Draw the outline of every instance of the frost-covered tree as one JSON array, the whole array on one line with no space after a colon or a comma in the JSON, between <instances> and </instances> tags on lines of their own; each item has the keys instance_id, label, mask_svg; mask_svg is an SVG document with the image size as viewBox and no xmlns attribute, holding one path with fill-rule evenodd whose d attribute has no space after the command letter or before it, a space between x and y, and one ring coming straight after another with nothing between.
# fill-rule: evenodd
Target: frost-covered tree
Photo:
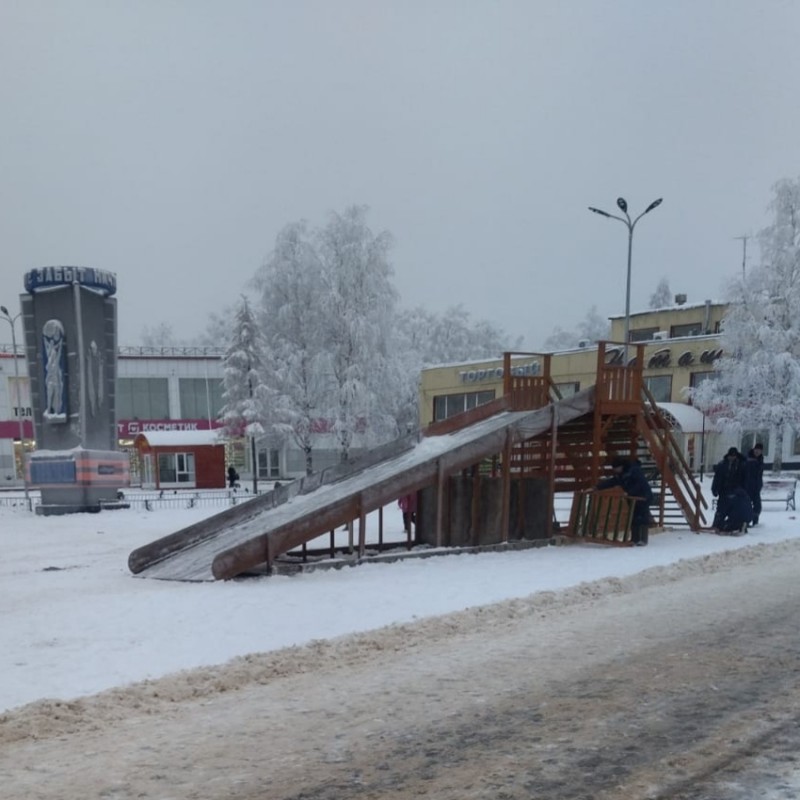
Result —
<instances>
[{"instance_id":1,"label":"frost-covered tree","mask_svg":"<svg viewBox=\"0 0 800 800\"><path fill-rule=\"evenodd\" d=\"M231 325L231 321L235 316L236 311L234 306L224 308L219 312L212 312L208 315L204 331L193 340L193 344L200 347L224 348L227 344L227 339L230 334Z\"/></svg>"},{"instance_id":2,"label":"frost-covered tree","mask_svg":"<svg viewBox=\"0 0 800 800\"><path fill-rule=\"evenodd\" d=\"M425 365L439 364L498 357L506 350L521 349L521 338L513 342L507 333L486 320L473 320L469 312L460 305L449 307L441 316L418 308L412 312L411 321L417 330L419 348Z\"/></svg>"},{"instance_id":3,"label":"frost-covered tree","mask_svg":"<svg viewBox=\"0 0 800 800\"><path fill-rule=\"evenodd\" d=\"M391 368L391 334L397 299L397 294L392 283L393 270L387 258L392 236L386 231L374 235L366 221L367 207L351 206L342 213L332 213L327 225L317 232L317 250L322 266L323 286L322 311L330 380L329 409L342 461L348 460L354 434L363 427L376 439L387 439L395 435L394 422L386 412L388 392L397 391L393 383L394 372Z\"/></svg>"},{"instance_id":4,"label":"frost-covered tree","mask_svg":"<svg viewBox=\"0 0 800 800\"><path fill-rule=\"evenodd\" d=\"M650 296L649 305L650 309L660 309L671 305L673 300L668 279L664 276L658 284L654 293Z\"/></svg>"},{"instance_id":5,"label":"frost-covered tree","mask_svg":"<svg viewBox=\"0 0 800 800\"><path fill-rule=\"evenodd\" d=\"M773 188L773 199L769 206L773 222L760 232L761 265L733 284L730 307L723 321L722 340L724 355L717 363L717 380L707 381L690 392L693 402L702 409L707 410L723 429L748 430L771 428L775 431L773 471L781 471L784 431L790 426L797 426L800 415L800 179L779 181Z\"/></svg>"},{"instance_id":6,"label":"frost-covered tree","mask_svg":"<svg viewBox=\"0 0 800 800\"><path fill-rule=\"evenodd\" d=\"M182 344L177 337L171 324L166 322L161 322L150 325L146 325L142 328L141 335L141 339L143 347L158 349L168 347L176 347Z\"/></svg>"},{"instance_id":7,"label":"frost-covered tree","mask_svg":"<svg viewBox=\"0 0 800 800\"><path fill-rule=\"evenodd\" d=\"M274 430L291 437L304 454L306 473L312 473L316 423L327 411L328 376L327 333L323 310L324 283L321 262L312 241L306 221L287 224L278 234L274 248L256 277L255 283L261 296L260 319L265 336L270 343L271 367L267 380L276 393Z\"/></svg>"},{"instance_id":8,"label":"frost-covered tree","mask_svg":"<svg viewBox=\"0 0 800 800\"><path fill-rule=\"evenodd\" d=\"M440 316L418 307L409 311L396 311L397 294L392 283L393 271L388 261L389 233L374 234L367 225L365 207L354 206L341 214L333 214L324 229L311 229L305 221L288 224L279 234L274 248L253 281L261 297L258 318L270 347L267 382L275 392L273 430L291 436L306 455L306 471L313 470L313 453L323 429L335 432L341 458L347 459L357 431L367 446L386 441L418 427L418 386L420 370L430 364L498 357L504 350L521 348L520 341L512 342L506 333L484 320L473 321L460 305Z\"/></svg>"},{"instance_id":9,"label":"frost-covered tree","mask_svg":"<svg viewBox=\"0 0 800 800\"><path fill-rule=\"evenodd\" d=\"M404 386L398 397L398 406L395 412L401 430L415 428L418 424L418 411L419 403L418 388L420 371L425 367L440 364L497 358L508 350L520 350L522 346L520 338L513 340L505 331L486 320L474 320L461 304L448 309L441 315L419 307L399 312L395 329L395 363Z\"/></svg>"},{"instance_id":10,"label":"frost-covered tree","mask_svg":"<svg viewBox=\"0 0 800 800\"><path fill-rule=\"evenodd\" d=\"M229 342L223 361L223 394L224 404L219 417L227 436L244 436L249 438L253 472L253 493L257 493L257 474L256 439L263 434L271 421L271 410L274 394L265 382L266 350L261 332L247 299L243 296L234 316Z\"/></svg>"},{"instance_id":11,"label":"frost-covered tree","mask_svg":"<svg viewBox=\"0 0 800 800\"><path fill-rule=\"evenodd\" d=\"M546 339L543 345L543 349L548 352L570 349L578 347L581 340L587 340L593 343L608 338L610 334L610 325L609 320L598 313L596 305L593 305L588 311L585 318L580 322L574 330L566 330L558 326L554 330L552 334Z\"/></svg>"}]
</instances>

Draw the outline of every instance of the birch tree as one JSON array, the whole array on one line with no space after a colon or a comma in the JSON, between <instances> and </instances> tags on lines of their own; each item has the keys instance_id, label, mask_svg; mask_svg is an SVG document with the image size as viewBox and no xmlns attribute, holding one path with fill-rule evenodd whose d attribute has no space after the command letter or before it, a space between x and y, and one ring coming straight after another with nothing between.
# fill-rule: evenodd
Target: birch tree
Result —
<instances>
[{"instance_id":1,"label":"birch tree","mask_svg":"<svg viewBox=\"0 0 800 800\"><path fill-rule=\"evenodd\" d=\"M418 424L419 394L419 379L422 368L440 364L498 358L507 350L522 350L521 338L512 339L506 331L487 320L475 320L460 304L448 308L442 315L419 307L399 313L395 330L395 361L403 381L395 414L401 422L401 429L417 428Z\"/></svg>"},{"instance_id":2,"label":"birch tree","mask_svg":"<svg viewBox=\"0 0 800 800\"><path fill-rule=\"evenodd\" d=\"M610 324L608 318L601 316L595 304L588 311L585 318L579 323L575 329L567 330L557 326L551 335L545 341L542 348L549 352L561 350L572 349L578 347L581 340L587 340L594 343L600 340L607 339L610 335Z\"/></svg>"},{"instance_id":3,"label":"birch tree","mask_svg":"<svg viewBox=\"0 0 800 800\"><path fill-rule=\"evenodd\" d=\"M770 209L773 222L759 233L761 265L732 284L730 306L722 325L723 356L717 363L717 380L707 381L690 393L693 403L707 411L723 430L749 430L768 428L774 430L773 471L781 471L784 433L789 428L797 429L800 418L800 179L785 179L775 184Z\"/></svg>"},{"instance_id":4,"label":"birch tree","mask_svg":"<svg viewBox=\"0 0 800 800\"><path fill-rule=\"evenodd\" d=\"M386 231L374 235L366 221L367 207L351 206L342 213L332 213L327 225L317 233L317 250L322 266L323 283L322 314L325 331L330 384L329 407L342 461L348 461L355 431L365 426L374 438L387 439L395 435L394 422L386 412L387 392L396 391L390 362L391 333L398 296L392 284L393 270L387 258L392 236Z\"/></svg>"},{"instance_id":5,"label":"birch tree","mask_svg":"<svg viewBox=\"0 0 800 800\"><path fill-rule=\"evenodd\" d=\"M673 297L670 288L668 279L665 277L661 279L654 292L650 297L649 306L652 309L660 309L671 305L673 301Z\"/></svg>"},{"instance_id":6,"label":"birch tree","mask_svg":"<svg viewBox=\"0 0 800 800\"><path fill-rule=\"evenodd\" d=\"M312 242L307 223L302 221L286 225L279 233L273 250L255 280L261 296L260 319L265 336L270 343L271 365L267 380L275 393L275 430L292 438L304 455L306 474L313 472L313 454L317 421L328 411L328 405L325 400L328 390L328 359L326 349L327 334L323 311L323 296L324 287L322 264Z\"/></svg>"}]
</instances>

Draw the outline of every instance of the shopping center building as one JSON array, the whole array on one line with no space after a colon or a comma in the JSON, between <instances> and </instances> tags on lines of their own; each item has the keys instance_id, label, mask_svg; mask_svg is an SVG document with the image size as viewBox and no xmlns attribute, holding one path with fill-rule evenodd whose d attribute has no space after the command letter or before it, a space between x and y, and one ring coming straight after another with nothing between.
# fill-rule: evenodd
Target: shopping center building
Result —
<instances>
[{"instance_id":1,"label":"shopping center building","mask_svg":"<svg viewBox=\"0 0 800 800\"><path fill-rule=\"evenodd\" d=\"M138 486L147 476L140 475L141 461L134 445L137 434L168 431L201 432L220 427L217 418L223 406L223 349L204 347L120 347L117 359L116 401L118 445L131 454L131 482ZM21 474L21 437L29 453L34 447L30 388L22 346L17 347L16 364L12 345L0 345L0 487L20 484ZM305 455L290 442L267 436L258 442L256 453L258 477L261 481L305 475ZM174 463L165 467L177 477L175 483L185 488L193 488L197 485L195 456L187 446L187 452L170 454ZM233 464L241 476L243 486L253 477L250 449L240 439L226 441L226 466ZM338 462L339 456L333 437L322 432L314 452L314 469L322 469Z\"/></svg>"},{"instance_id":2,"label":"shopping center building","mask_svg":"<svg viewBox=\"0 0 800 800\"><path fill-rule=\"evenodd\" d=\"M629 340L645 346L644 378L647 387L659 406L673 422L673 430L683 447L687 461L695 471L708 470L731 444L748 450L757 438L766 445L765 460L772 461L769 431L747 432L735 436L716 432L708 419L688 403L687 390L714 376L715 363L722 355L720 328L727 304L709 301L689 305L680 294L672 307L631 314ZM503 390L503 359L496 359L438 366L423 370L420 385L420 422L422 426L487 402L501 395ZM550 362L550 375L563 397L593 385L597 371L598 348L595 342L582 341L577 349L553 353ZM608 348L610 358L622 364L626 356L624 344L625 316L611 317L610 341L620 344ZM543 356L533 353L514 356L512 368L523 374L535 374L541 370ZM800 445L792 435L785 438L784 468L800 468Z\"/></svg>"},{"instance_id":3,"label":"shopping center building","mask_svg":"<svg viewBox=\"0 0 800 800\"><path fill-rule=\"evenodd\" d=\"M698 304L679 303L668 308L631 314L630 341L645 344L644 376L647 387L661 408L674 419L675 431L681 438L687 459L694 470L708 469L730 444L749 449L756 437L766 445L766 461L772 461L770 432L748 432L737 438L714 432L706 418L687 403L686 390L713 376L715 363L722 355L719 327L727 305L708 301ZM159 431L205 431L218 427L217 416L223 405L222 351L214 348L124 348L118 350L116 391L118 444L131 453L132 482L141 482L134 443L136 434ZM420 377L420 423L421 427L493 399L502 393L502 357L496 359L438 366L423 370ZM11 345L0 345L0 486L19 484L22 438L29 450L33 445L32 413L27 370L21 346L15 356ZM594 342L584 341L578 348L551 355L551 374L563 397L593 384L597 370L598 347ZM304 454L290 441L267 437L258 443L256 458L258 477L263 480L291 478L305 474ZM244 482L253 477L249 450L240 439L226 444L226 464L234 463ZM319 470L339 460L334 441L326 442L324 434L314 452L314 467ZM784 468L800 469L800 444L793 432L784 437ZM175 471L187 488L194 485L192 454L175 453ZM516 355L513 369L534 374L542 368L540 354ZM625 318L611 317L611 342L623 342ZM626 355L623 344L612 347L610 357L622 362Z\"/></svg>"}]
</instances>

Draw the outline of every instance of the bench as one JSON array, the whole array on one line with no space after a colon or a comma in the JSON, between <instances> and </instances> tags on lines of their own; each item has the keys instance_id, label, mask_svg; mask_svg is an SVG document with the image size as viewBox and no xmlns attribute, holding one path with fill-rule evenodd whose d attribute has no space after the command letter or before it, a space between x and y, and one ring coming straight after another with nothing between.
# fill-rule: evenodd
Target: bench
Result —
<instances>
[{"instance_id":1,"label":"bench","mask_svg":"<svg viewBox=\"0 0 800 800\"><path fill-rule=\"evenodd\" d=\"M795 493L796 495L797 478L791 477L790 478L770 479L764 480L761 495L762 504L765 502L784 502L786 510L796 510Z\"/></svg>"}]
</instances>

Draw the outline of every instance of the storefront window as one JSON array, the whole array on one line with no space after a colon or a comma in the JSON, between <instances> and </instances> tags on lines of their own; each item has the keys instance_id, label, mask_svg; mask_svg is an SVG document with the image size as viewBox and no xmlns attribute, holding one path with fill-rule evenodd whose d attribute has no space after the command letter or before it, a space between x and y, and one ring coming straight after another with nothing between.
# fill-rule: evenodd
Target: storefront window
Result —
<instances>
[{"instance_id":1,"label":"storefront window","mask_svg":"<svg viewBox=\"0 0 800 800\"><path fill-rule=\"evenodd\" d=\"M698 387L704 382L708 380L715 380L719 378L719 373L715 371L707 371L703 372L694 372L690 374L690 386L694 388Z\"/></svg>"},{"instance_id":2,"label":"storefront window","mask_svg":"<svg viewBox=\"0 0 800 800\"><path fill-rule=\"evenodd\" d=\"M434 398L434 413L433 417L434 421L445 419L480 405L490 402L495 399L495 391L488 391L442 395Z\"/></svg>"},{"instance_id":3,"label":"storefront window","mask_svg":"<svg viewBox=\"0 0 800 800\"><path fill-rule=\"evenodd\" d=\"M280 451L276 449L262 449L258 451L258 476L262 479L276 479L280 477Z\"/></svg>"},{"instance_id":4,"label":"storefront window","mask_svg":"<svg viewBox=\"0 0 800 800\"><path fill-rule=\"evenodd\" d=\"M216 419L224 405L223 396L223 383L218 379L192 378L179 378L180 412L182 419Z\"/></svg>"},{"instance_id":5,"label":"storefront window","mask_svg":"<svg viewBox=\"0 0 800 800\"><path fill-rule=\"evenodd\" d=\"M194 454L190 453L159 453L158 458L159 482L162 486L166 484L194 484L196 480Z\"/></svg>"},{"instance_id":6,"label":"storefront window","mask_svg":"<svg viewBox=\"0 0 800 800\"><path fill-rule=\"evenodd\" d=\"M169 419L168 379L164 378L118 378L116 382L116 411L118 419Z\"/></svg>"},{"instance_id":7,"label":"storefront window","mask_svg":"<svg viewBox=\"0 0 800 800\"><path fill-rule=\"evenodd\" d=\"M653 396L656 402L670 402L671 398L672 376L668 375L664 376L657 376L645 377L645 384L650 392Z\"/></svg>"}]
</instances>

